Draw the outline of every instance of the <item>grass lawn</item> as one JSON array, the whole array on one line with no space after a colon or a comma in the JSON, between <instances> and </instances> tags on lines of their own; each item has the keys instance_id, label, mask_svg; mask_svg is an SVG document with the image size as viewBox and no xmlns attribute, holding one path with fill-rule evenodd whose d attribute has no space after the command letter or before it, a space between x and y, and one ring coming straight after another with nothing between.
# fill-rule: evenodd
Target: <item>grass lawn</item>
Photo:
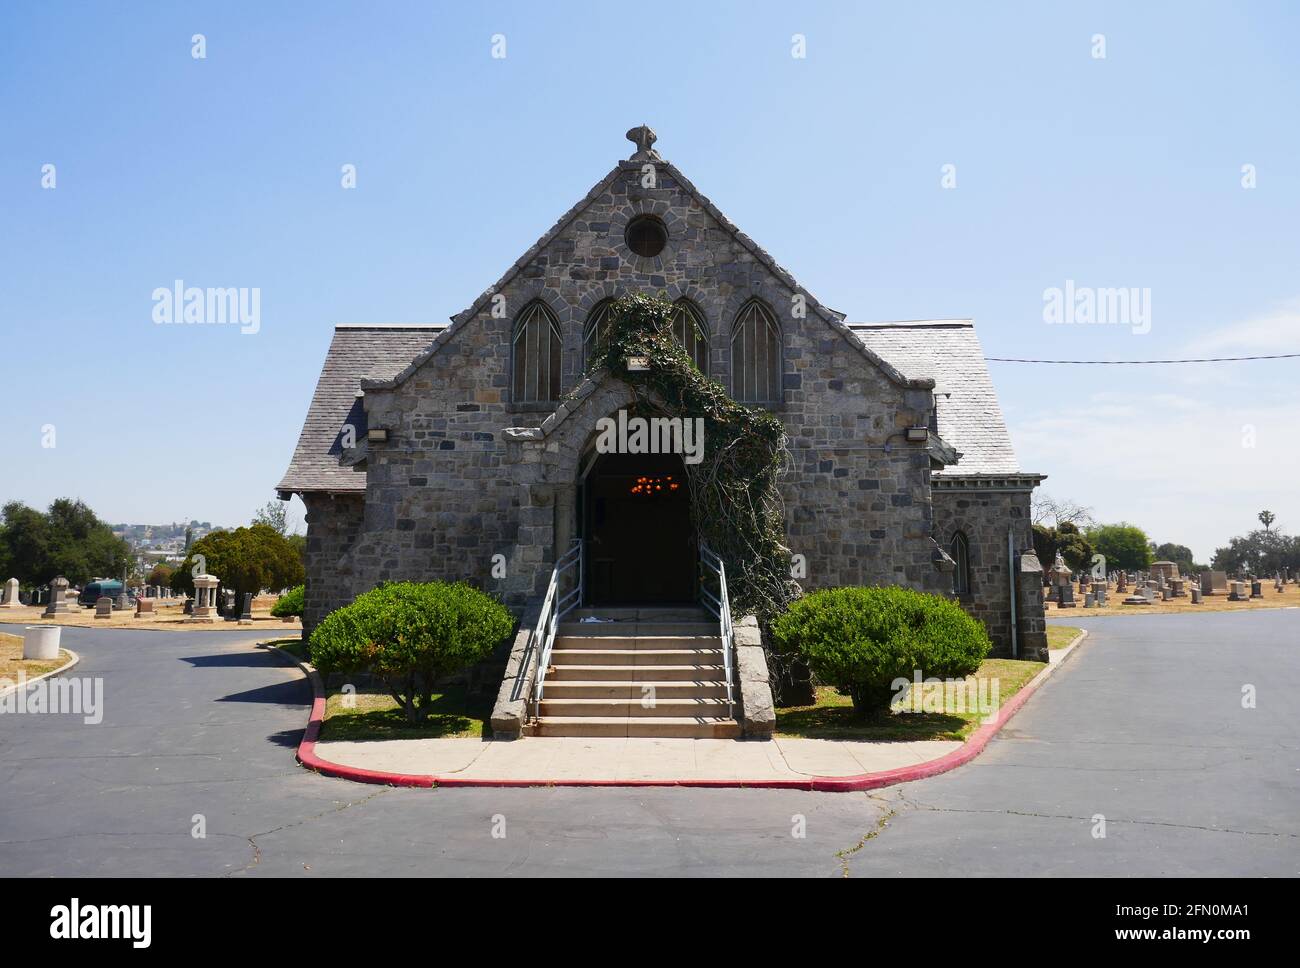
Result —
<instances>
[{"instance_id":1,"label":"grass lawn","mask_svg":"<svg viewBox=\"0 0 1300 968\"><path fill-rule=\"evenodd\" d=\"M349 697L342 694L341 687L327 688L326 715L320 735L321 740L356 741L423 738L472 738L490 736L490 718L493 702L491 697L469 697L463 685L454 686L439 694L435 694L429 717L423 723L412 725L407 722L396 701L378 685L358 685L356 693ZM308 660L307 646L299 639L280 639L266 644L274 645L304 661Z\"/></svg>"},{"instance_id":2,"label":"grass lawn","mask_svg":"<svg viewBox=\"0 0 1300 968\"><path fill-rule=\"evenodd\" d=\"M906 713L895 711L889 717L874 721L863 721L855 717L851 700L833 687L823 686L816 689L816 704L803 707L777 708L777 736L827 739L893 741L944 740L963 741L980 725L983 715L977 711L958 713ZM996 679L998 683L998 700L1004 704L1023 686L1046 667L1044 663L1009 659L986 659L974 675L967 679Z\"/></svg>"},{"instance_id":3,"label":"grass lawn","mask_svg":"<svg viewBox=\"0 0 1300 968\"><path fill-rule=\"evenodd\" d=\"M1063 626L1047 625L1047 632L1048 645L1050 650L1062 649L1069 645L1082 630L1078 628Z\"/></svg>"},{"instance_id":4,"label":"grass lawn","mask_svg":"<svg viewBox=\"0 0 1300 968\"><path fill-rule=\"evenodd\" d=\"M22 660L23 640L22 636L5 633L0 633L0 677L15 680L21 668L29 678L37 676L53 670L65 664L70 658L65 650L60 650L59 658L52 660Z\"/></svg>"}]
</instances>

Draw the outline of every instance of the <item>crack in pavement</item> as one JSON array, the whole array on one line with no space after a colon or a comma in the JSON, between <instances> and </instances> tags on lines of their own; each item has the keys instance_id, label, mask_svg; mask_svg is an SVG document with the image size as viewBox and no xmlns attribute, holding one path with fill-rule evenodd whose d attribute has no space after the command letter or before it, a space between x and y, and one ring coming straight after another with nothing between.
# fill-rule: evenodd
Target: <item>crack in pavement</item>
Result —
<instances>
[{"instance_id":1,"label":"crack in pavement","mask_svg":"<svg viewBox=\"0 0 1300 968\"><path fill-rule=\"evenodd\" d=\"M246 873L259 864L262 856L262 849L256 839L288 829L304 825L334 814L340 813L354 806L363 805L395 789L386 787L360 799L345 802L330 809L268 830L249 835L246 839L253 852L253 859L240 870L227 872L225 877Z\"/></svg>"},{"instance_id":2,"label":"crack in pavement","mask_svg":"<svg viewBox=\"0 0 1300 968\"><path fill-rule=\"evenodd\" d=\"M837 851L835 855L839 860L841 865L841 877L846 878L850 877L849 860L852 856L865 847L868 842L877 837L887 829L890 820L899 815L895 806L891 805L889 799L880 795L867 793L866 798L877 803L885 804L888 808L877 821L876 826L865 834L854 846ZM894 801L906 804L905 799L900 792Z\"/></svg>"}]
</instances>

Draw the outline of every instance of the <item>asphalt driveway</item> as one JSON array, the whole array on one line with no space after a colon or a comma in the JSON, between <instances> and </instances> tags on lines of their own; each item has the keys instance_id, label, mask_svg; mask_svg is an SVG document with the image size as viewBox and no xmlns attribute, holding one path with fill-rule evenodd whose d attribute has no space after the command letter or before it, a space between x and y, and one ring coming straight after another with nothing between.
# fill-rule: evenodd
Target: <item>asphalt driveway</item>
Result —
<instances>
[{"instance_id":1,"label":"asphalt driveway","mask_svg":"<svg viewBox=\"0 0 1300 968\"><path fill-rule=\"evenodd\" d=\"M298 671L252 646L248 632L155 632L64 628L64 644L84 657L74 676L103 678L105 716L97 726L70 715L0 715L0 875L423 875L544 874L889 876L894 875L1297 875L1300 866L1300 609L1253 612L1070 619L1094 634L973 763L940 777L866 794L822 794L793 791L574 788L405 790L358 785L307 773L292 758L306 718L310 689ZM1256 689L1255 708L1241 705L1246 685Z\"/></svg>"}]
</instances>

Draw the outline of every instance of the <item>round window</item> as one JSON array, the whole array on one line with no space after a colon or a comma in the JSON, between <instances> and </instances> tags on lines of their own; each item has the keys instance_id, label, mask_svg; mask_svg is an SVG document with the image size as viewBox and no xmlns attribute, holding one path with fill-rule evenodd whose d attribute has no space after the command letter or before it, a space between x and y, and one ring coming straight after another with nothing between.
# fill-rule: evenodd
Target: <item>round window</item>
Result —
<instances>
[{"instance_id":1,"label":"round window","mask_svg":"<svg viewBox=\"0 0 1300 968\"><path fill-rule=\"evenodd\" d=\"M629 248L639 256L652 257L659 255L667 245L668 237L667 230L662 221L653 216L641 215L632 219L626 228L625 239Z\"/></svg>"}]
</instances>

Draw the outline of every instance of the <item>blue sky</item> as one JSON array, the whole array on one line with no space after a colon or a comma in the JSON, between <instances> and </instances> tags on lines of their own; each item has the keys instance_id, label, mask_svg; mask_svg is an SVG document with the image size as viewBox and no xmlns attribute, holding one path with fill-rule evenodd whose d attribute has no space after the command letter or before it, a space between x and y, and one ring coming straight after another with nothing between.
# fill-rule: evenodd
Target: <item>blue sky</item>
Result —
<instances>
[{"instance_id":1,"label":"blue sky","mask_svg":"<svg viewBox=\"0 0 1300 968\"><path fill-rule=\"evenodd\" d=\"M659 132L658 148L820 299L856 321L973 316L988 356L1115 359L1300 352L1300 13L1290 4L786 4L697 0L682 4L7 3L0 11L0 412L7 434L0 497L43 506L56 496L79 495L110 520L245 522L268 498L287 464L335 322L439 321L465 307L630 149L622 132L645 121ZM1268 506L1290 530L1299 531L1296 386L1300 360L1178 367L1062 367L990 363L1023 467L1051 475L1044 489L1193 548L1203 559ZM154 325L151 293L179 278L189 285L261 288L261 329ZM1066 284L1150 289L1150 332L1133 325L1048 325L1042 292ZM357 165L357 189L340 188L341 165ZM56 165L56 188L41 188L42 165ZM506 35L506 58L491 57L492 35ZM206 36L206 59L191 57L193 34ZM806 58L791 57L792 34L806 37ZM943 165L955 165L956 188L942 188ZM1254 165L1255 188L1242 188L1242 165Z\"/></svg>"}]
</instances>

